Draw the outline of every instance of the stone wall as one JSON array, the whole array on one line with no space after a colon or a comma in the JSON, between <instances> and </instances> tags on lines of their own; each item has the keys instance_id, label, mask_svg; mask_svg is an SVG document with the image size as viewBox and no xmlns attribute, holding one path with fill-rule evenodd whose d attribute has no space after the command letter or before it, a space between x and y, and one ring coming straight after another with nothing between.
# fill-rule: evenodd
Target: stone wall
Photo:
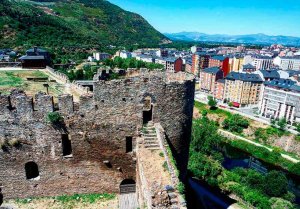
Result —
<instances>
[{"instance_id":1,"label":"stone wall","mask_svg":"<svg viewBox=\"0 0 300 209\"><path fill-rule=\"evenodd\" d=\"M81 97L82 103L77 104L81 107L78 111L74 111L71 95L64 95L60 96L58 105L59 111L64 117L64 124L54 125L46 121L47 113L53 110L53 100L50 96L41 94L36 95L34 100L21 92L13 92L10 97L4 96L0 96L0 142L1 146L0 153L0 186L5 199L12 198L22 198L34 196L53 196L65 194L86 193L118 192L121 181L126 178L135 179L135 153L125 153L125 136L131 136L135 139L137 131L125 123L115 123L115 120L111 120L112 117L118 118L118 112L109 112L103 108L85 110L86 105L86 101L90 99L90 95ZM32 161L38 165L40 179L30 180L26 179L25 168L25 164ZM72 156L64 157L62 150L62 135L67 135L71 141L72 149Z\"/></svg>"},{"instance_id":2,"label":"stone wall","mask_svg":"<svg viewBox=\"0 0 300 209\"><path fill-rule=\"evenodd\" d=\"M0 187L5 199L14 198L22 198L34 196L55 196L64 194L85 193L119 192L119 185L123 179L136 179L135 141L139 134L143 124L143 117L144 99L150 96L153 107L153 121L161 123L180 166L181 174L186 172L194 96L194 78L187 74L181 73L176 74L154 73L145 72L136 76L120 80L108 81L94 81L94 93L81 96L79 104L74 103L71 95L61 95L58 99L58 104L54 104L51 96L40 93L33 98L26 96L23 92L13 91L10 96L0 96ZM32 161L38 165L39 178L31 179L26 179L25 164ZM63 123L53 124L46 120L48 113L56 110L64 117ZM72 155L63 156L63 138L67 138L71 141ZM133 137L133 152L126 153L126 137Z\"/></svg>"},{"instance_id":3,"label":"stone wall","mask_svg":"<svg viewBox=\"0 0 300 209\"><path fill-rule=\"evenodd\" d=\"M97 81L94 86L94 97L96 105L101 105L115 111L125 112L125 115L130 115L132 124L138 124L137 128L141 128L143 119L143 105L145 98L150 97L153 108L153 123L161 123L166 132L167 139L174 154L175 158L178 162L181 177L185 176L187 165L191 130L194 99L195 84L193 75L182 73L148 72L143 72L138 76L125 78L121 80L105 81ZM121 119L128 121L125 117Z\"/></svg>"}]
</instances>

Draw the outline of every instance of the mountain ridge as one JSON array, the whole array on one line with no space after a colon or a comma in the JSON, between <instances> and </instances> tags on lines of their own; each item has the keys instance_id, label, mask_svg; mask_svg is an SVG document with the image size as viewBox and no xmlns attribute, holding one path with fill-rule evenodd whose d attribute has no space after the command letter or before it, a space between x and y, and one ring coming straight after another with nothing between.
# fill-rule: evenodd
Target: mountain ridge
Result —
<instances>
[{"instance_id":1,"label":"mountain ridge","mask_svg":"<svg viewBox=\"0 0 300 209\"><path fill-rule=\"evenodd\" d=\"M23 51L35 45L43 47L54 53L58 57L65 59L70 58L62 55L69 53L72 58L77 59L86 57L88 51L93 49L106 50L111 45L119 47L124 47L156 45L168 40L164 35L159 32L152 26L141 16L135 13L126 11L108 1L102 0L33 0L29 1L25 0L0 0L0 48L14 48Z\"/></svg>"},{"instance_id":2,"label":"mountain ridge","mask_svg":"<svg viewBox=\"0 0 300 209\"><path fill-rule=\"evenodd\" d=\"M260 44L264 45L273 44L278 44L289 45L300 46L300 37L287 36L281 35L271 36L273 35L267 35L262 33L252 34L239 35L217 34L209 34L197 32L187 32L183 31L185 32L173 33L164 33L164 36L165 35L172 40L180 41L184 41L207 42L222 42L227 43L250 44Z\"/></svg>"}]
</instances>

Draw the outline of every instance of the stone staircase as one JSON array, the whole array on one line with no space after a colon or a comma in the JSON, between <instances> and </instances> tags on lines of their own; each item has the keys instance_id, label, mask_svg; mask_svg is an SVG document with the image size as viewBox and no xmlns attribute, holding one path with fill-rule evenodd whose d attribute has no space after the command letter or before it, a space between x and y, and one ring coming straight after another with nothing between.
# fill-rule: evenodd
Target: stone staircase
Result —
<instances>
[{"instance_id":1,"label":"stone staircase","mask_svg":"<svg viewBox=\"0 0 300 209\"><path fill-rule=\"evenodd\" d=\"M143 129L144 147L150 150L159 150L160 148L156 133L155 128L153 122L149 122L148 124L144 125Z\"/></svg>"}]
</instances>

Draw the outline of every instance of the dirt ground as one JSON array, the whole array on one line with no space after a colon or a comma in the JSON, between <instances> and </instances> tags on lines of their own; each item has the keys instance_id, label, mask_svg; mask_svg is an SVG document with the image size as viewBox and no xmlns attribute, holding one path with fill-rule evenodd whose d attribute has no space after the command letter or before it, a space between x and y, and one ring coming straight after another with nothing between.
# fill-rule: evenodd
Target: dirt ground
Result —
<instances>
[{"instance_id":1,"label":"dirt ground","mask_svg":"<svg viewBox=\"0 0 300 209\"><path fill-rule=\"evenodd\" d=\"M117 198L110 200L99 200L94 203L85 203L78 201L72 201L64 203L51 198L40 198L42 199L37 199L33 200L28 203L20 203L12 200L4 203L2 206L10 206L10 208L17 209L116 209L119 207L118 204L118 198Z\"/></svg>"},{"instance_id":2,"label":"dirt ground","mask_svg":"<svg viewBox=\"0 0 300 209\"><path fill-rule=\"evenodd\" d=\"M165 158L160 156L160 150L150 150L141 147L139 151L140 159L140 161L144 169L144 173L147 178L148 182L156 182L159 187L162 188L167 185L171 185L171 178L169 172L165 169L163 165L165 161L164 159Z\"/></svg>"}]
</instances>

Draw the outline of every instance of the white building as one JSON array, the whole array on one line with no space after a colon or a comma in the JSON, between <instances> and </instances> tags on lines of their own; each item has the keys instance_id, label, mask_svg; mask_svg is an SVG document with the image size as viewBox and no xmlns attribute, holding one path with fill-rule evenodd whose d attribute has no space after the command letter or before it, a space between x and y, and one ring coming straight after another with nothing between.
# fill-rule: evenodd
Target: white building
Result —
<instances>
[{"instance_id":1,"label":"white building","mask_svg":"<svg viewBox=\"0 0 300 209\"><path fill-rule=\"evenodd\" d=\"M279 57L276 57L273 61L274 64L278 66L283 70L300 70L300 57L283 57L277 56Z\"/></svg>"},{"instance_id":2,"label":"white building","mask_svg":"<svg viewBox=\"0 0 300 209\"><path fill-rule=\"evenodd\" d=\"M202 48L197 46L193 46L191 47L191 51L194 55L194 53L202 51Z\"/></svg>"},{"instance_id":3,"label":"white building","mask_svg":"<svg viewBox=\"0 0 300 209\"><path fill-rule=\"evenodd\" d=\"M278 80L268 81L264 83L263 91L259 107L260 114L264 117L269 118L276 119L280 119L284 118L287 122L291 124L295 122L300 122L300 86L297 86L294 81L286 79L280 79Z\"/></svg>"},{"instance_id":4,"label":"white building","mask_svg":"<svg viewBox=\"0 0 300 209\"><path fill-rule=\"evenodd\" d=\"M94 51L93 56L94 60L99 61L107 59L111 57L111 55L107 53L95 52Z\"/></svg>"},{"instance_id":5,"label":"white building","mask_svg":"<svg viewBox=\"0 0 300 209\"><path fill-rule=\"evenodd\" d=\"M254 58L254 59L252 63L252 65L256 67L257 70L262 69L270 69L272 67L273 63L273 59L271 57L265 56L261 56Z\"/></svg>"},{"instance_id":6,"label":"white building","mask_svg":"<svg viewBox=\"0 0 300 209\"><path fill-rule=\"evenodd\" d=\"M130 52L123 50L124 51L120 51L120 55L119 56L124 59L131 58L132 58L132 54Z\"/></svg>"},{"instance_id":7,"label":"white building","mask_svg":"<svg viewBox=\"0 0 300 209\"><path fill-rule=\"evenodd\" d=\"M153 63L154 61L153 57L148 55L137 55L136 58L138 60L150 63Z\"/></svg>"}]
</instances>

